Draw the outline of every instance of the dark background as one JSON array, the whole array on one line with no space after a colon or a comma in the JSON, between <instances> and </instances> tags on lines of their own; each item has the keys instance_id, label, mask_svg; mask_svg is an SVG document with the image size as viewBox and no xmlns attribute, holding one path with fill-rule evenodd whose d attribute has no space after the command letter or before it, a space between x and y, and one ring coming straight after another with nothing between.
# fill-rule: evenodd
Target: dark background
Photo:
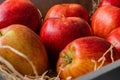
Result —
<instances>
[{"instance_id":1,"label":"dark background","mask_svg":"<svg viewBox=\"0 0 120 80\"><path fill-rule=\"evenodd\" d=\"M91 2L92 4L92 0L32 0L33 3L34 1L34 3L40 10L43 16L44 16L50 7L56 4L67 3L78 3L85 7L88 11L89 13L92 7ZM94 0L96 1L98 0Z\"/></svg>"},{"instance_id":2,"label":"dark background","mask_svg":"<svg viewBox=\"0 0 120 80\"><path fill-rule=\"evenodd\" d=\"M92 9L93 3L92 5L93 1L97 2L96 3L100 0L31 0L36 6L38 8L39 8L43 16L44 17L49 8L56 4L67 3L76 3L80 4L84 7L85 7L88 12L90 13ZM0 0L0 4L1 3L5 0Z\"/></svg>"}]
</instances>

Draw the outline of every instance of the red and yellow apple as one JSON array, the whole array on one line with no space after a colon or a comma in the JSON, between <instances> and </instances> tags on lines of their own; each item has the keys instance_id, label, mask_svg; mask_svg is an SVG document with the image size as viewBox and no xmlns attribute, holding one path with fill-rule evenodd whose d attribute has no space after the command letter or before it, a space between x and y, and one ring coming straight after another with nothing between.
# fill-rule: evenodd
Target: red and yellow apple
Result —
<instances>
[{"instance_id":1,"label":"red and yellow apple","mask_svg":"<svg viewBox=\"0 0 120 80\"><path fill-rule=\"evenodd\" d=\"M112 45L104 39L99 37L91 36L89 37L85 37L76 39L67 45L60 53L59 58L57 62L57 71L61 79L65 80L66 78L71 77L73 79L79 77L88 73L92 71L93 71L97 70L103 66L107 65L107 64L111 63L116 60L120 59L120 54L118 54L115 48L110 46ZM112 54L112 58L111 56Z\"/></svg>"},{"instance_id":2,"label":"red and yellow apple","mask_svg":"<svg viewBox=\"0 0 120 80\"><path fill-rule=\"evenodd\" d=\"M86 21L80 18L76 17L66 17L62 18L50 18L45 21L42 26L40 32L40 36L41 40L45 46L47 50L48 56L49 54L49 59L51 66L55 67L58 57L59 53L68 43L77 38L81 37L88 36L92 35L91 27L89 25Z\"/></svg>"},{"instance_id":3,"label":"red and yellow apple","mask_svg":"<svg viewBox=\"0 0 120 80\"><path fill-rule=\"evenodd\" d=\"M113 6L105 6L98 8L95 12L92 17L92 19L91 23L94 34L94 35L102 37L106 37L107 35L108 34L114 29L120 26L120 8Z\"/></svg>"},{"instance_id":4,"label":"red and yellow apple","mask_svg":"<svg viewBox=\"0 0 120 80\"><path fill-rule=\"evenodd\" d=\"M34 75L33 69L32 68L30 63L29 65L29 62L24 58L18 55L13 51L12 52L10 48L8 47L10 47L20 52L26 56L27 56L30 61L32 62L36 69L36 70L40 75L44 73L48 68L48 57L44 46L40 40L39 36L37 34L27 27L23 25L17 24L15 24L11 25L5 28L0 29L0 56L1 56L7 60L7 61L11 63L16 70L23 75ZM3 47L8 46L5 48Z\"/></svg>"},{"instance_id":5,"label":"red and yellow apple","mask_svg":"<svg viewBox=\"0 0 120 80\"><path fill-rule=\"evenodd\" d=\"M39 32L40 25L42 14L41 16L40 11L38 11L37 7L29 0L5 0L4 2L0 4L0 29L8 26L12 24L20 24L24 25L28 27L37 33Z\"/></svg>"},{"instance_id":6,"label":"red and yellow apple","mask_svg":"<svg viewBox=\"0 0 120 80\"><path fill-rule=\"evenodd\" d=\"M89 21L89 13L87 11L82 5L73 3L72 4L68 3L63 3L65 4L57 4L51 7L46 14L45 19L45 20L49 18L60 18L64 16L65 17L79 17L85 19L87 21Z\"/></svg>"}]
</instances>

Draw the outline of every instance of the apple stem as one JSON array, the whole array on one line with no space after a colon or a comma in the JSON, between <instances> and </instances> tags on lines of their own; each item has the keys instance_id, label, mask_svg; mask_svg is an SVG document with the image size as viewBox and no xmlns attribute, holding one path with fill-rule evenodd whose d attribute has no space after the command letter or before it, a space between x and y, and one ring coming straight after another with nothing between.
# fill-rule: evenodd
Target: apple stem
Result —
<instances>
[{"instance_id":1,"label":"apple stem","mask_svg":"<svg viewBox=\"0 0 120 80\"><path fill-rule=\"evenodd\" d=\"M5 48L9 49L15 53L16 54L22 57L28 61L28 62L31 66L33 70L35 75L38 76L38 74L34 65L28 58L28 57L14 48L13 48L10 46L5 45L7 46L3 45L1 45L0 48Z\"/></svg>"}]
</instances>

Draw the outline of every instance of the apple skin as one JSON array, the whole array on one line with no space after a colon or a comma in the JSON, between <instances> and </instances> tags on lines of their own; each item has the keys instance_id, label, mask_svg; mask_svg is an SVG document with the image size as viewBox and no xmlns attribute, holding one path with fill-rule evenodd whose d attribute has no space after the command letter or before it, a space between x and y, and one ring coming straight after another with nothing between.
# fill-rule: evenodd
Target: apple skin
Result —
<instances>
[{"instance_id":1,"label":"apple skin","mask_svg":"<svg viewBox=\"0 0 120 80\"><path fill-rule=\"evenodd\" d=\"M120 27L117 28L112 31L107 35L106 40L115 46L115 47L119 53L120 55Z\"/></svg>"},{"instance_id":2,"label":"apple skin","mask_svg":"<svg viewBox=\"0 0 120 80\"><path fill-rule=\"evenodd\" d=\"M103 38L107 36L107 34L108 34L114 29L120 26L120 8L112 6L104 6L99 8L98 8L95 12L92 17L91 23L94 34L94 35L98 36L103 37Z\"/></svg>"},{"instance_id":3,"label":"apple skin","mask_svg":"<svg viewBox=\"0 0 120 80\"><path fill-rule=\"evenodd\" d=\"M110 5L118 7L120 7L120 0L101 0L101 3L100 1L99 7L106 6L106 5Z\"/></svg>"},{"instance_id":4,"label":"apple skin","mask_svg":"<svg viewBox=\"0 0 120 80\"><path fill-rule=\"evenodd\" d=\"M82 5L73 3L74 4L67 3L63 3L65 4L57 4L51 7L46 14L45 19L45 20L49 18L60 18L64 16L67 17L79 17L85 19L87 21L89 21L90 17L89 19L89 13L87 11Z\"/></svg>"},{"instance_id":5,"label":"apple skin","mask_svg":"<svg viewBox=\"0 0 120 80\"><path fill-rule=\"evenodd\" d=\"M29 1L31 0L5 0L2 4L1 2L0 9L0 29L8 26L12 24L21 24L27 26L31 29L37 33L39 32L38 29L39 31L41 19L42 16L36 7L32 2Z\"/></svg>"},{"instance_id":6,"label":"apple skin","mask_svg":"<svg viewBox=\"0 0 120 80\"><path fill-rule=\"evenodd\" d=\"M75 17L66 17L64 18L50 18L45 21L42 26L40 32L40 38L41 40L45 46L48 54L50 63L52 68L54 68L56 64L58 57L59 53L68 43L77 38L81 37L88 36L92 35L91 27L89 25L86 21L81 18Z\"/></svg>"},{"instance_id":7,"label":"apple skin","mask_svg":"<svg viewBox=\"0 0 120 80\"><path fill-rule=\"evenodd\" d=\"M37 34L27 27L23 25L18 24L14 24L12 25L11 25L5 28L0 29L1 36L0 39L0 46L6 46L6 45L16 49L17 50L21 52L25 55L31 60L34 65L36 69L40 75L44 73L48 68L48 57L44 46L40 40L39 36ZM4 49L0 48L0 56L1 56L7 60L7 61L11 63L16 70L23 75L34 75L33 70L30 64L22 57L17 55L12 51L11 50L6 48Z\"/></svg>"},{"instance_id":8,"label":"apple skin","mask_svg":"<svg viewBox=\"0 0 120 80\"><path fill-rule=\"evenodd\" d=\"M89 37L85 37L76 39L67 45L60 53L59 58L57 62L57 70L58 74L60 71L60 75L59 75L61 79L66 79L68 77L72 77L72 79L79 77L88 73L92 71L94 71L95 63L91 61L93 60L97 61L101 57L103 56L103 52L104 53L110 48L111 44L104 39L99 37L91 36ZM106 58L104 64L101 66L104 66L112 62L110 56L110 52L108 52L105 57ZM117 52L115 48L113 48L113 56L114 60L120 59L120 55ZM97 65L100 65L100 63L97 63Z\"/></svg>"}]
</instances>

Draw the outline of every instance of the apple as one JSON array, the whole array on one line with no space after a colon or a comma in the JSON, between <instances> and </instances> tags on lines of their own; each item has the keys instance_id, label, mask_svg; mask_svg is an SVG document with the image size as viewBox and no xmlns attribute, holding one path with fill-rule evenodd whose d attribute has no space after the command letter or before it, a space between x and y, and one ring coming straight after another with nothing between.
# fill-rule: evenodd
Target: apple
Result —
<instances>
[{"instance_id":1,"label":"apple","mask_svg":"<svg viewBox=\"0 0 120 80\"><path fill-rule=\"evenodd\" d=\"M0 29L8 26L12 24L20 24L24 25L28 27L37 33L40 31L38 31L40 27L40 25L42 14L41 16L40 12L34 4L29 0L5 0L5 1L1 3L0 8Z\"/></svg>"},{"instance_id":2,"label":"apple","mask_svg":"<svg viewBox=\"0 0 120 80\"><path fill-rule=\"evenodd\" d=\"M120 0L101 0L99 6L99 7L103 6L110 5L118 7L120 7Z\"/></svg>"},{"instance_id":3,"label":"apple","mask_svg":"<svg viewBox=\"0 0 120 80\"><path fill-rule=\"evenodd\" d=\"M104 6L99 8L95 11L95 12L92 17L91 23L94 34L94 35L98 36L103 37L103 38L107 36L107 34L108 34L114 29L120 26L120 8L113 6Z\"/></svg>"},{"instance_id":4,"label":"apple","mask_svg":"<svg viewBox=\"0 0 120 80\"><path fill-rule=\"evenodd\" d=\"M56 4L51 7L47 12L45 18L45 20L49 18L60 18L64 16L67 17L79 17L85 19L87 21L89 21L89 14L85 8L81 5L79 4L73 3L69 4L71 3L64 3L62 4Z\"/></svg>"},{"instance_id":5,"label":"apple","mask_svg":"<svg viewBox=\"0 0 120 80\"><path fill-rule=\"evenodd\" d=\"M59 53L68 43L77 38L81 37L88 36L92 35L91 27L89 25L86 21L81 18L75 17L65 17L63 18L50 18L45 21L42 26L40 32L40 38L44 45L45 45L49 58L50 63L52 68L54 68L56 64L58 57Z\"/></svg>"},{"instance_id":6,"label":"apple","mask_svg":"<svg viewBox=\"0 0 120 80\"><path fill-rule=\"evenodd\" d=\"M104 66L115 61L116 60L120 59L120 55L118 54L116 49L108 42L103 38L98 37L94 36L88 36L90 37L85 37L76 39L69 43L60 53L59 58L57 62L57 71L59 74L60 78L65 80L65 79L69 77L69 78L71 77L73 79L81 76L93 71L97 70L103 66ZM111 56L112 54L112 58Z\"/></svg>"},{"instance_id":7,"label":"apple","mask_svg":"<svg viewBox=\"0 0 120 80\"><path fill-rule=\"evenodd\" d=\"M44 73L48 68L48 58L45 48L43 44L40 40L39 36L34 32L26 26L18 24L15 24L11 25L7 27L0 29L0 56L2 56L4 58L13 65L14 68L20 73L25 76L26 75L30 75L28 76L34 75L34 74L33 70L31 66L26 59L16 54L17 53L16 51L12 51L11 49L12 48L18 51L22 54L28 57L28 58L34 65L38 74L40 75ZM10 46L11 48L9 48Z\"/></svg>"},{"instance_id":8,"label":"apple","mask_svg":"<svg viewBox=\"0 0 120 80\"><path fill-rule=\"evenodd\" d=\"M108 34L106 38L107 41L114 45L117 50L119 53L120 55L120 27L117 28L112 31L110 31L112 32Z\"/></svg>"}]
</instances>

